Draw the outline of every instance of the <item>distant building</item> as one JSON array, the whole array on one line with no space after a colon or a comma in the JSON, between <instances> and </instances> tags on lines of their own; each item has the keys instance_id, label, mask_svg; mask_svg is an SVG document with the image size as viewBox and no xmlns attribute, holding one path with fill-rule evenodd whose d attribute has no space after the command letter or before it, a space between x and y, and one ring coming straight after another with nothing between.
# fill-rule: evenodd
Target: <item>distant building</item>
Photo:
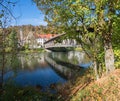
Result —
<instances>
[{"instance_id":1,"label":"distant building","mask_svg":"<svg viewBox=\"0 0 120 101\"><path fill-rule=\"evenodd\" d=\"M20 36L19 34L20 37L18 41L19 41L18 44L19 42L19 47L22 47L26 45L29 46L27 47L31 49L40 48L44 46L44 42L50 39L51 39L51 38L56 36L56 34L37 34L32 31L29 32L26 37L23 35L23 32L21 28L20 30Z\"/></svg>"},{"instance_id":2,"label":"distant building","mask_svg":"<svg viewBox=\"0 0 120 101\"><path fill-rule=\"evenodd\" d=\"M50 39L51 39L51 38L56 36L56 34L36 34L35 37L36 35L36 39L38 47L43 47L44 46L44 42Z\"/></svg>"}]
</instances>

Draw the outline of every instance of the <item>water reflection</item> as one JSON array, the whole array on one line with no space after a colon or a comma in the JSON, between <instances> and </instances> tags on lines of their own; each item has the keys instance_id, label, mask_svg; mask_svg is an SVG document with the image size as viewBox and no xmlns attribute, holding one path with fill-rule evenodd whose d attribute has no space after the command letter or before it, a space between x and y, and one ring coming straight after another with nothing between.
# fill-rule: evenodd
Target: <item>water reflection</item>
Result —
<instances>
[{"instance_id":1,"label":"water reflection","mask_svg":"<svg viewBox=\"0 0 120 101\"><path fill-rule=\"evenodd\" d=\"M65 64L59 60L56 60L55 58L51 58L47 56L45 57L46 62L52 67L54 71L56 71L58 74L61 75L62 78L64 78L68 80L68 79L71 79L76 76L75 75L77 74L77 72L79 72L79 69L81 69L79 67L76 70L74 69L75 68L75 64L73 68L69 68L69 65L68 64ZM71 66L70 66L71 67ZM79 74L79 73L78 74Z\"/></svg>"},{"instance_id":2,"label":"water reflection","mask_svg":"<svg viewBox=\"0 0 120 101\"><path fill-rule=\"evenodd\" d=\"M80 75L83 71L85 69L81 69L77 64L89 62L88 61L86 58L84 53L76 52L72 52L64 53L58 52L56 53L41 53L23 54L17 54L16 57L13 58L16 60L12 61L16 63L12 63L12 65L11 66L9 62L7 62L5 67L4 70L5 71L4 74L3 78L4 84L10 81L11 82L15 84L15 85L19 85L24 87L27 86L32 86L40 88L45 89L53 88L53 85L59 84L63 84L69 80L73 79ZM9 61L10 56L8 54L7 58Z\"/></svg>"}]
</instances>

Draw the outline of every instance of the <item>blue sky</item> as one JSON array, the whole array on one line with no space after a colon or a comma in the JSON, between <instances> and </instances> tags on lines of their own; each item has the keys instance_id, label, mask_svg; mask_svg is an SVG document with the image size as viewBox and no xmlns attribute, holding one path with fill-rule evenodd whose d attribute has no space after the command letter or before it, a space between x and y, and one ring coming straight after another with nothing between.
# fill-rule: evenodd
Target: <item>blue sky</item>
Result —
<instances>
[{"instance_id":1,"label":"blue sky","mask_svg":"<svg viewBox=\"0 0 120 101\"><path fill-rule=\"evenodd\" d=\"M15 24L19 25L29 25L27 24L36 25L34 26L39 25L47 25L47 24L44 20L44 16L41 12L37 7L35 4L35 3L32 2L32 0L18 0L18 1L16 5L12 11L14 16L17 18L17 23L16 24L14 23L11 24L13 25L17 25Z\"/></svg>"}]
</instances>

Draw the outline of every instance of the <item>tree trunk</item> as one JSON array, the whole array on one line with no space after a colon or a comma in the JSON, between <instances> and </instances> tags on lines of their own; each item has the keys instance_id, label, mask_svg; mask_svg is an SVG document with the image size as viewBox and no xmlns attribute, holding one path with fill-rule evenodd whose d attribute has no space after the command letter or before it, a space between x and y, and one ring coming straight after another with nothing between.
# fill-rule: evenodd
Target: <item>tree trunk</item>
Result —
<instances>
[{"instance_id":1,"label":"tree trunk","mask_svg":"<svg viewBox=\"0 0 120 101\"><path fill-rule=\"evenodd\" d=\"M111 18L108 23L108 31L104 36L104 43L105 57L105 63L106 71L107 73L113 71L115 69L114 64L114 54L112 46L112 38L113 28L112 23L113 25L113 21Z\"/></svg>"},{"instance_id":2,"label":"tree trunk","mask_svg":"<svg viewBox=\"0 0 120 101\"><path fill-rule=\"evenodd\" d=\"M95 59L94 62L94 69L97 81L99 79L98 68L98 63Z\"/></svg>"},{"instance_id":3,"label":"tree trunk","mask_svg":"<svg viewBox=\"0 0 120 101\"><path fill-rule=\"evenodd\" d=\"M106 71L107 73L113 71L115 69L114 64L114 56L113 49L111 48L107 48L109 49L105 49L105 63Z\"/></svg>"},{"instance_id":4,"label":"tree trunk","mask_svg":"<svg viewBox=\"0 0 120 101\"><path fill-rule=\"evenodd\" d=\"M104 45L105 55L105 63L106 71L107 73L113 71L115 69L114 64L114 53L112 48L111 39L111 34L107 34L104 41Z\"/></svg>"}]
</instances>

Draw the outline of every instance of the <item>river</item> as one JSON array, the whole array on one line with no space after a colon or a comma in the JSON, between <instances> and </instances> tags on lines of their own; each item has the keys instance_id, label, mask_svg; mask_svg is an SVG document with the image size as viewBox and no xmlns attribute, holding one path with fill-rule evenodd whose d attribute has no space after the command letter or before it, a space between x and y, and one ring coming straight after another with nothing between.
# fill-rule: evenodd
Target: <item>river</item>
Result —
<instances>
[{"instance_id":1,"label":"river","mask_svg":"<svg viewBox=\"0 0 120 101\"><path fill-rule=\"evenodd\" d=\"M3 84L9 83L13 83L12 84L24 87L30 86L35 87L39 87L43 90L49 89L53 84L58 85L56 84L62 85L67 82L76 78L82 74L83 74L86 69L88 62L89 64L89 60L87 57L84 52L71 51L69 52L49 52L37 53L19 54L12 56L10 54L6 56L7 60L5 67L2 74L2 67L0 73L0 82L4 81L3 82Z\"/></svg>"}]
</instances>

